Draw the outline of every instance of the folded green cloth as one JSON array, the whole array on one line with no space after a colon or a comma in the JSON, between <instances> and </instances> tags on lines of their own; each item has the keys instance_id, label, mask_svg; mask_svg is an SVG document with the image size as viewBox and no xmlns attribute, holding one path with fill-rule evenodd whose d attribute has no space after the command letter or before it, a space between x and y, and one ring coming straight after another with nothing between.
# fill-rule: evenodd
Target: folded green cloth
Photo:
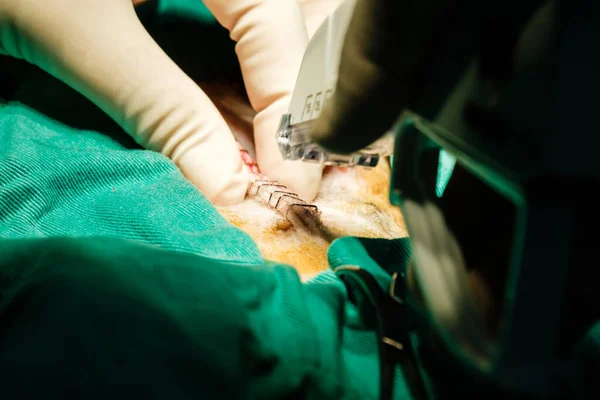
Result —
<instances>
[{"instance_id":1,"label":"folded green cloth","mask_svg":"<svg viewBox=\"0 0 600 400\"><path fill-rule=\"evenodd\" d=\"M0 323L2 331L0 374L13 383L0 387L0 397L13 398L15 390L28 394L69 392L90 398L89 387L97 387L99 397L122 393L152 398L167 396L237 396L244 392L290 395L298 393L325 398L372 398L377 391L377 363L375 342L371 332L362 330L359 320L344 328L345 290L336 278L303 286L293 268L265 263L251 238L227 222L167 158L150 151L127 148L105 134L71 128L20 103L12 103L0 110L0 244ZM336 265L348 250L344 248L342 256L332 256Z\"/></svg>"}]
</instances>

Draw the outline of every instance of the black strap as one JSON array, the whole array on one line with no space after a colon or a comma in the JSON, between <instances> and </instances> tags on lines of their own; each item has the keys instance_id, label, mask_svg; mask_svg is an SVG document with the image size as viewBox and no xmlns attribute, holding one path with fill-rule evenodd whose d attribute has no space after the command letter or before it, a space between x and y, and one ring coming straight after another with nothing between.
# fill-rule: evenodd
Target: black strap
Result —
<instances>
[{"instance_id":1,"label":"black strap","mask_svg":"<svg viewBox=\"0 0 600 400\"><path fill-rule=\"evenodd\" d=\"M359 267L353 266L338 267L335 272L346 285L348 290L359 289L365 295L372 307L372 313L370 317L375 316L377 321L376 328L380 366L380 400L392 400L394 392L394 382L396 367L399 363L413 398L419 400L426 400L429 396L409 337L410 329L407 322L405 304L402 298L385 293L373 276L367 271ZM355 285L349 288L350 281ZM399 283L394 281L395 286Z\"/></svg>"}]
</instances>

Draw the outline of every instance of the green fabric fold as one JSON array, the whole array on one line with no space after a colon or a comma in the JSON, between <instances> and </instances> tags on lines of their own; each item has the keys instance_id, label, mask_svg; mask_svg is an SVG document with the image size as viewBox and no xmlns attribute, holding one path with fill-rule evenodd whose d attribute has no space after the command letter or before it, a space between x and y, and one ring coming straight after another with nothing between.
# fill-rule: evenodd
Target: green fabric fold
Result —
<instances>
[{"instance_id":1,"label":"green fabric fold","mask_svg":"<svg viewBox=\"0 0 600 400\"><path fill-rule=\"evenodd\" d=\"M193 185L185 179L178 169L169 159L153 151L128 149L109 136L91 131L81 131L62 124L20 103L12 103L0 109L0 161L0 238L34 238L64 236L78 237L96 235L122 238L156 245L163 248L245 263L256 263L263 259L251 238L227 222Z\"/></svg>"}]
</instances>

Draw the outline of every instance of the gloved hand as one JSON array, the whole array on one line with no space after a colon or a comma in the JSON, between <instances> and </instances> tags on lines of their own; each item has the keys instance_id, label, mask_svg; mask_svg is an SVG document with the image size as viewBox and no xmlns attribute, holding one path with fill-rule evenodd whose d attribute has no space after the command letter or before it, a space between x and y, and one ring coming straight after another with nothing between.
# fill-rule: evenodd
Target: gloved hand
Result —
<instances>
[{"instance_id":1,"label":"gloved hand","mask_svg":"<svg viewBox=\"0 0 600 400\"><path fill-rule=\"evenodd\" d=\"M220 205L236 203L243 199L249 182L249 174L241 159L237 145L226 123L210 100L189 77L185 75L151 38L138 19L131 0L0 0L0 53L27 60L79 91L110 116L141 145L170 157L179 167L185 176L213 202ZM285 184L309 201L315 196L321 176L321 166L292 162L284 162L276 145L275 134L281 115L286 112L308 38L300 10L295 0L204 0L205 4L237 43L236 48L249 98L257 113L254 124L257 161L264 174Z\"/></svg>"}]
</instances>

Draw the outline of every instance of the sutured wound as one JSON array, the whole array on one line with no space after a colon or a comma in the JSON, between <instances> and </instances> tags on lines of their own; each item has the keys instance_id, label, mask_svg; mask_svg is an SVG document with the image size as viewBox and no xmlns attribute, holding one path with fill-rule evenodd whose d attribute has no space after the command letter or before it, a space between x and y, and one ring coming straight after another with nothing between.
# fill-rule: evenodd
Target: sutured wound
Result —
<instances>
[{"instance_id":1,"label":"sutured wound","mask_svg":"<svg viewBox=\"0 0 600 400\"><path fill-rule=\"evenodd\" d=\"M287 187L279 182L270 180L260 172L259 167L246 150L238 143L242 159L244 163L251 172L251 180L247 192L247 197L260 201L281 215L293 226L307 231L312 234L317 235L328 241L334 240L335 236L330 231L322 222L320 218L320 213L316 205L310 204L303 200L295 193L289 191Z\"/></svg>"}]
</instances>

